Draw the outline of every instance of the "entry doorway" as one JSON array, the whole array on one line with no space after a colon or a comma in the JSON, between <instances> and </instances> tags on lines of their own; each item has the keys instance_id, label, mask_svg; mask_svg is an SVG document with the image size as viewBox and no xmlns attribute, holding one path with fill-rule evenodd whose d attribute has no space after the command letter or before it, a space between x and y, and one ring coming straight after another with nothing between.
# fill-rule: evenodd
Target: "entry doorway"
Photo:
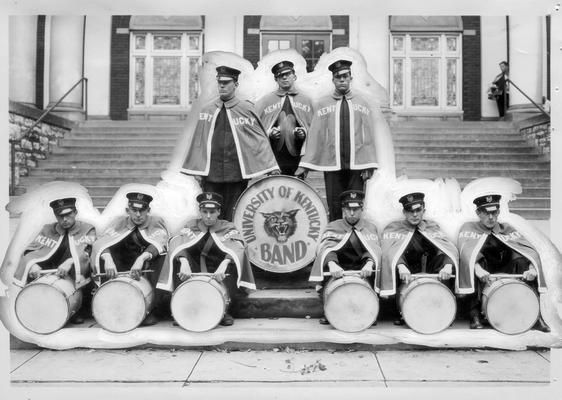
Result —
<instances>
[{"instance_id":1,"label":"entry doorway","mask_svg":"<svg viewBox=\"0 0 562 400\"><path fill-rule=\"evenodd\" d=\"M307 72L313 71L321 55L325 52L329 52L331 48L330 33L317 33L295 32L293 33L262 33L262 57L275 50L294 49L301 54L306 61Z\"/></svg>"}]
</instances>

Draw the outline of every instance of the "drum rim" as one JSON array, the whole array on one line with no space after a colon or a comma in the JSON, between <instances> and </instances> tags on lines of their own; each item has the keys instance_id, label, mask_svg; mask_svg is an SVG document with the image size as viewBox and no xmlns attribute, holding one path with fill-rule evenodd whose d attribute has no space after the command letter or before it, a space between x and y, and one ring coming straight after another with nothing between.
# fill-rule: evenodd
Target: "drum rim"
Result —
<instances>
[{"instance_id":1,"label":"drum rim","mask_svg":"<svg viewBox=\"0 0 562 400\"><path fill-rule=\"evenodd\" d=\"M65 295L65 294L60 288L41 282L32 282L21 289L17 295L14 304L14 312L19 323L26 329L32 332L39 334L45 335L54 333L63 328L74 314L70 312L70 305L69 300L68 302L69 297L63 296L66 303L67 309L67 317L65 321L62 326L54 330L46 332L38 332L34 330L27 327L21 320L18 314L17 309L18 300L20 296L25 289L31 285L37 286L41 285L56 289L58 293ZM76 290L75 293L79 291L80 290Z\"/></svg>"},{"instance_id":2,"label":"drum rim","mask_svg":"<svg viewBox=\"0 0 562 400\"><path fill-rule=\"evenodd\" d=\"M116 333L126 333L138 328L146 316L149 312L148 311L141 320L138 325L130 329L124 330L113 330L109 329L102 324L96 317L94 310L94 303L96 295L97 295L102 287L108 283L115 282L124 282L122 281L116 281L115 278L103 283L96 291L92 297L91 307L93 319L105 330L109 332ZM144 294L140 288L135 285L129 285L129 286L133 287L137 292L141 294L143 298L145 298ZM145 313L146 311L146 299L145 301ZM138 281L131 278L130 279L134 281ZM146 281L150 284L150 282Z\"/></svg>"}]
</instances>

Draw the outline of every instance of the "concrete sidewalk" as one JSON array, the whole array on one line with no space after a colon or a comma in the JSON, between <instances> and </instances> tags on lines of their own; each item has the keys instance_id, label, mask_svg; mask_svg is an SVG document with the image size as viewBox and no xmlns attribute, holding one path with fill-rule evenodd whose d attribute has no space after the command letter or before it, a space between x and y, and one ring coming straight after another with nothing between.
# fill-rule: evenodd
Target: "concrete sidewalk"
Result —
<instances>
[{"instance_id":1,"label":"concrete sidewalk","mask_svg":"<svg viewBox=\"0 0 562 400\"><path fill-rule=\"evenodd\" d=\"M332 385L340 387L382 387L431 386L449 387L468 386L502 386L515 385L548 386L550 382L550 351L431 350L411 351L375 351L297 350L286 347L265 351L191 350L157 349L106 350L81 349L63 351L41 350L12 350L10 363L11 381L13 387L78 386L145 386L166 387L263 386L286 384L302 386Z\"/></svg>"}]
</instances>

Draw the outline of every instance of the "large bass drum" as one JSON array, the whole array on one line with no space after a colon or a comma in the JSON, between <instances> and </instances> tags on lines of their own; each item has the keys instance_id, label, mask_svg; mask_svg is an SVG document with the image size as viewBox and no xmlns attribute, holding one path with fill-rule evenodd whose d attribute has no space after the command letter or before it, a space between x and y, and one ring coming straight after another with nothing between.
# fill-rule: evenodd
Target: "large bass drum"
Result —
<instances>
[{"instance_id":1,"label":"large bass drum","mask_svg":"<svg viewBox=\"0 0 562 400\"><path fill-rule=\"evenodd\" d=\"M99 287L94 296L92 302L92 313L97 323L105 329L112 332L121 333L130 331L138 327L152 309L154 300L154 292L150 283L146 278L142 277L138 281L128 276L118 276L118 277L107 281Z\"/></svg>"},{"instance_id":2,"label":"large bass drum","mask_svg":"<svg viewBox=\"0 0 562 400\"><path fill-rule=\"evenodd\" d=\"M230 302L229 295L225 285L210 276L193 276L178 286L172 296L170 306L173 317L178 324L183 328L190 331L201 332L210 330L216 327L224 316Z\"/></svg>"},{"instance_id":3,"label":"large bass drum","mask_svg":"<svg viewBox=\"0 0 562 400\"><path fill-rule=\"evenodd\" d=\"M426 334L431 334L440 332L449 327L453 322L456 315L456 300L454 295L447 286L440 282L436 279L428 277L416 278L408 284L402 286L399 292L399 308L403 318L407 325L413 330L419 333Z\"/></svg>"},{"instance_id":4,"label":"large bass drum","mask_svg":"<svg viewBox=\"0 0 562 400\"><path fill-rule=\"evenodd\" d=\"M42 276L26 286L18 293L15 303L15 312L18 319L24 327L33 332L41 334L47 334L55 332L63 327L68 321L79 309L82 303L82 292L75 288L74 279L69 277L65 278L61 278L53 274Z\"/></svg>"},{"instance_id":5,"label":"large bass drum","mask_svg":"<svg viewBox=\"0 0 562 400\"><path fill-rule=\"evenodd\" d=\"M327 216L326 209L321 199L313 188L303 181L294 177L281 175L267 177L259 180L254 183L243 192L236 204L233 218L233 222L241 233L247 246L248 257L251 263L266 271L277 273L287 273L299 270L314 261L316 248L322 232L327 224Z\"/></svg>"},{"instance_id":6,"label":"large bass drum","mask_svg":"<svg viewBox=\"0 0 562 400\"><path fill-rule=\"evenodd\" d=\"M367 329L376 321L379 310L379 299L372 287L366 280L357 276L350 275L339 278L332 278L325 287L324 294L324 312L326 318L334 328L347 332L358 332Z\"/></svg>"},{"instance_id":7,"label":"large bass drum","mask_svg":"<svg viewBox=\"0 0 562 400\"><path fill-rule=\"evenodd\" d=\"M486 285L482 292L482 311L493 328L503 333L513 335L522 333L532 328L538 319L540 314L540 308L538 296L532 288L525 283L519 280L511 278L498 279Z\"/></svg>"}]
</instances>

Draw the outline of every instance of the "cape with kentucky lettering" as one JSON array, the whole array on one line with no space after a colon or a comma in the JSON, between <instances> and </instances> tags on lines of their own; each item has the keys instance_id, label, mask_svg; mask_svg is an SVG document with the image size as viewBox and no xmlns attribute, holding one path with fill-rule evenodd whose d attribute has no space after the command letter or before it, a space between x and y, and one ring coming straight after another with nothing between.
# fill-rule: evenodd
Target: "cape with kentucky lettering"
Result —
<instances>
[{"instance_id":1,"label":"cape with kentucky lettering","mask_svg":"<svg viewBox=\"0 0 562 400\"><path fill-rule=\"evenodd\" d=\"M285 101L285 91L278 90L266 95L257 102L255 108L265 128L265 131L268 132L278 120L280 114L283 109L283 105ZM287 93L288 98L295 116L296 122L308 132L312 120L313 112L313 107L311 99L296 90L292 90ZM285 143L290 154L294 156L300 155L296 147L294 134L288 132L287 136L275 143L279 151L284 143Z\"/></svg>"},{"instance_id":2,"label":"cape with kentucky lettering","mask_svg":"<svg viewBox=\"0 0 562 400\"><path fill-rule=\"evenodd\" d=\"M539 255L530 242L518 231L513 227L506 223L498 223L492 230L484 227L479 221L465 222L459 231L458 240L458 246L460 254L460 274L466 285L471 288L470 294L474 291L474 273L475 265L482 257L480 252L489 234L491 234L513 250L525 257L534 266L537 271L538 291L542 293L546 291L546 284Z\"/></svg>"},{"instance_id":3,"label":"cape with kentucky lettering","mask_svg":"<svg viewBox=\"0 0 562 400\"><path fill-rule=\"evenodd\" d=\"M383 255L382 260L383 267L379 275L380 279L376 281L377 288L380 292L380 296L390 296L396 294L396 269L398 261L406 249L415 231L415 227L410 224L404 219L389 223L383 231L381 242ZM423 219L418 226L418 231L439 250L444 253L453 261L454 265L455 271L459 271L459 258L458 251L454 243L448 239L437 223ZM471 293L469 288L463 281L459 281L458 273L455 273L455 293Z\"/></svg>"},{"instance_id":4,"label":"cape with kentucky lettering","mask_svg":"<svg viewBox=\"0 0 562 400\"><path fill-rule=\"evenodd\" d=\"M340 112L342 97L341 93L336 92L321 99L314 110L314 115L308 135L301 151L302 157L299 166L309 169L321 171L336 171L341 169L340 128ZM362 97L350 91L345 95L349 106L350 140L350 169L359 170L377 168L375 141L375 133L373 123L373 116L368 104Z\"/></svg>"},{"instance_id":5,"label":"cape with kentucky lettering","mask_svg":"<svg viewBox=\"0 0 562 400\"><path fill-rule=\"evenodd\" d=\"M355 225L351 225L343 219L339 219L331 222L326 227L322 235L317 251L317 256L311 270L310 281L322 281L324 278L323 274L324 270L326 257L330 252L339 250L345 246L349 239L354 229L358 238L374 262L375 279L380 269L381 251L377 230L375 225L364 219L359 220Z\"/></svg>"},{"instance_id":6,"label":"cape with kentucky lettering","mask_svg":"<svg viewBox=\"0 0 562 400\"><path fill-rule=\"evenodd\" d=\"M134 230L136 226L128 216L121 216L110 224L101 237L94 243L92 253L92 266L95 274L102 273L100 260L101 255L105 250L118 243L125 238ZM161 256L166 250L167 242L169 237L167 229L162 218L157 216L149 215L145 223L138 226L138 230L144 240L153 245Z\"/></svg>"},{"instance_id":7,"label":"cape with kentucky lettering","mask_svg":"<svg viewBox=\"0 0 562 400\"><path fill-rule=\"evenodd\" d=\"M53 223L44 226L40 232L26 249L14 274L13 280L15 285L22 287L26 284L29 271L32 265L38 263L49 260L59 248L64 237L65 231L58 223ZM90 281L89 275L90 269L90 256L88 247L92 245L96 239L96 234L95 229L92 225L77 220L72 228L68 232L68 241L74 265L76 284L82 287ZM80 279L85 276L85 280ZM59 266L52 266L55 268Z\"/></svg>"},{"instance_id":8,"label":"cape with kentucky lettering","mask_svg":"<svg viewBox=\"0 0 562 400\"><path fill-rule=\"evenodd\" d=\"M217 220L216 224L208 228L208 230L216 245L220 250L227 254L227 258L231 259L234 263L237 269L237 283L238 287L242 286L251 289L256 289L253 275L249 261L246 254L244 242L239 232L236 228L233 223L225 220ZM172 237L169 243L169 250L163 265L156 288L169 291L174 291L173 283L174 259L181 250L190 248L200 241L207 232L207 228L203 223L201 219L195 219L188 222L179 235Z\"/></svg>"},{"instance_id":9,"label":"cape with kentucky lettering","mask_svg":"<svg viewBox=\"0 0 562 400\"><path fill-rule=\"evenodd\" d=\"M211 163L211 146L217 117L224 104L235 144L241 172L244 179L250 179L278 169L276 161L268 138L252 104L235 97L223 103L219 98L201 109L199 119L193 133L189 138L187 149L181 172L190 175L208 176Z\"/></svg>"}]
</instances>

